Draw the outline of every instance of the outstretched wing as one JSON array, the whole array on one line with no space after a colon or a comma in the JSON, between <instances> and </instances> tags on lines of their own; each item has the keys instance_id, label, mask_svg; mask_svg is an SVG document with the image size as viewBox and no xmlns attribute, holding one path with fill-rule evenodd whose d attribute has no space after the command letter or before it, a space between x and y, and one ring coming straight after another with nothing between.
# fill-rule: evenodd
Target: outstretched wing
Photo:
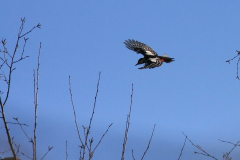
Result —
<instances>
[{"instance_id":1,"label":"outstretched wing","mask_svg":"<svg viewBox=\"0 0 240 160\"><path fill-rule=\"evenodd\" d=\"M152 48L145 44L138 41L133 40L129 39L130 40L125 40L124 44L125 44L127 48L136 52L139 54L140 53L145 56L158 56L158 55Z\"/></svg>"}]
</instances>

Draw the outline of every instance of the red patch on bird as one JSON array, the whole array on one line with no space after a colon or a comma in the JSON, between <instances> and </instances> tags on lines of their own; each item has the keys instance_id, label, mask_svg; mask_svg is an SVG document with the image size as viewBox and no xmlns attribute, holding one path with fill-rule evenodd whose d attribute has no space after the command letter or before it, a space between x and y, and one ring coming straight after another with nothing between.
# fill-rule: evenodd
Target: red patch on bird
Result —
<instances>
[{"instance_id":1,"label":"red patch on bird","mask_svg":"<svg viewBox=\"0 0 240 160\"><path fill-rule=\"evenodd\" d=\"M159 57L160 61L164 62L165 60L162 58L160 58Z\"/></svg>"}]
</instances>

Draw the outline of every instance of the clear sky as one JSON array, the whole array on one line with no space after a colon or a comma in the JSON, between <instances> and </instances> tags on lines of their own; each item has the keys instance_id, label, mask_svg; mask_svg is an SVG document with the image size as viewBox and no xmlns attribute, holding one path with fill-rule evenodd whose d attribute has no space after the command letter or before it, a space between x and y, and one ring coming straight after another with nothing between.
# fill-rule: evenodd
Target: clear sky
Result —
<instances>
[{"instance_id":1,"label":"clear sky","mask_svg":"<svg viewBox=\"0 0 240 160\"><path fill-rule=\"evenodd\" d=\"M18 117L20 122L30 124L26 131L33 138L34 113L33 92L33 69L37 69L37 60L40 42L42 42L39 89L39 100L37 138L37 155L39 159L46 153L48 145L54 147L44 160L65 159L65 144L68 140L68 151L69 159L77 159L79 155L79 141L75 125L69 90L69 74L72 81L72 89L79 127L88 125L93 106L99 72L101 71L101 77L98 98L90 136L95 140L93 144L95 146L109 125L113 124L95 153L93 159L98 160L120 159L127 115L129 111L132 82L134 86L133 102L129 138L126 151L126 159L132 159L131 151L133 148L136 159L140 159L146 148L155 123L156 127L150 147L144 160L161 159L170 160L178 158L185 138L182 131L196 144L218 159L222 159L222 154L229 151L234 146L217 140L221 139L235 143L240 140L239 114L240 110L239 103L240 81L236 79L237 59L229 65L225 61L235 56L240 48L240 1L206 0L199 1L183 0L161 0L145 1L141 0L103 1L87 1L75 0L71 1L57 0L50 0L33 1L28 0L24 1L1 1L0 17L0 38L6 38L9 52L13 53L16 42L18 31L21 23L20 19L26 17L24 32L41 22L41 29L36 29L25 38L29 38L24 54L30 57L16 64L12 80L11 92L6 107L6 113L8 121L13 121L11 117ZM175 62L153 69L138 70L135 65L142 56L127 49L123 43L127 39L134 39L149 45L160 55L166 54L170 57L175 58ZM31 144L17 125L10 125L11 132L16 142L21 145L20 150L32 156ZM181 160L193 159L198 160L210 159L193 153L198 150L187 141ZM7 138L4 129L0 129L0 151L8 149ZM240 159L238 147L232 153L233 159ZM6 83L0 82L1 91L6 88ZM20 42L18 55L20 55L23 41ZM10 152L0 156L10 156ZM1 121L0 127L4 125Z\"/></svg>"}]
</instances>

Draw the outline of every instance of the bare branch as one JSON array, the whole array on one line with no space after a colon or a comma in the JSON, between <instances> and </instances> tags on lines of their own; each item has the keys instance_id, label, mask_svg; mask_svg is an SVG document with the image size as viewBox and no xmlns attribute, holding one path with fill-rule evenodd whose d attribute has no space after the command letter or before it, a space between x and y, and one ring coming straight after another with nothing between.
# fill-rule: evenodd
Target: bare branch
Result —
<instances>
[{"instance_id":1,"label":"bare branch","mask_svg":"<svg viewBox=\"0 0 240 160\"><path fill-rule=\"evenodd\" d=\"M90 139L89 140L90 145L89 150L89 160L91 160L93 156L94 152L91 151L93 140L93 138L92 138Z\"/></svg>"},{"instance_id":2,"label":"bare branch","mask_svg":"<svg viewBox=\"0 0 240 160\"><path fill-rule=\"evenodd\" d=\"M29 140L30 142L31 140L23 128L22 125L24 125L29 126L25 124L21 124L18 120L18 118L12 118L15 119L18 123L16 124L19 124L22 130L26 136Z\"/></svg>"},{"instance_id":3,"label":"bare branch","mask_svg":"<svg viewBox=\"0 0 240 160\"><path fill-rule=\"evenodd\" d=\"M239 145L240 141L239 141L235 144L231 142L225 141L218 139L219 141L227 143L234 145L234 146L230 151L223 155L224 159L227 160L228 160L231 153L238 145L239 147L240 145Z\"/></svg>"},{"instance_id":4,"label":"bare branch","mask_svg":"<svg viewBox=\"0 0 240 160\"><path fill-rule=\"evenodd\" d=\"M193 153L197 154L201 154L205 156L208 156L216 160L219 160L213 156L209 154L204 150L203 149L201 146L197 145L196 145L183 133L187 140L195 147L201 151L202 151L202 153L196 152Z\"/></svg>"},{"instance_id":5,"label":"bare branch","mask_svg":"<svg viewBox=\"0 0 240 160\"><path fill-rule=\"evenodd\" d=\"M0 153L3 154L6 152L11 150L12 149L8 149Z\"/></svg>"},{"instance_id":6,"label":"bare branch","mask_svg":"<svg viewBox=\"0 0 240 160\"><path fill-rule=\"evenodd\" d=\"M2 112L1 110L2 114L2 118L4 122L5 129L7 134L8 140L12 153L13 154L15 159L17 159L17 156L15 150L13 146L13 144L10 133L6 119L5 115L4 104L2 104L1 97L1 93L0 95L0 102L1 108Z\"/></svg>"},{"instance_id":7,"label":"bare branch","mask_svg":"<svg viewBox=\"0 0 240 160\"><path fill-rule=\"evenodd\" d=\"M23 55L27 39L25 39L25 43L23 47L23 50L21 58L19 60L15 61L15 58L19 44L19 43L21 36L22 31L24 26L25 21L25 17L21 19L21 24L19 29L18 36L15 48L13 54L11 54L9 53L7 48L6 45L7 43L5 38L4 40L3 38L2 43L4 50L2 51L3 53L2 57L0 57L1 62L0 69L5 65L8 67L9 72L7 76L5 74L2 70L3 74L0 74L0 78L3 78L3 82L4 80L7 84L7 90L5 99L2 99L1 96L2 92L0 90L0 102L2 118L3 119L7 135L9 144L13 155L15 160L16 158L17 160L17 155L15 150L13 146L14 143L18 150L17 153L19 152L19 147L21 146L16 146L16 144L12 141L9 129L7 124L4 108L9 97L11 85L12 74L13 72L16 68L14 67L14 63L16 63L21 60L25 59L28 56L24 57L23 56ZM32 30L31 30L25 34L25 35L31 32ZM19 123L21 127L22 125L24 125ZM37 27L39 27L38 25ZM8 60L9 58L9 62ZM8 75L8 79L7 77Z\"/></svg>"},{"instance_id":8,"label":"bare branch","mask_svg":"<svg viewBox=\"0 0 240 160\"><path fill-rule=\"evenodd\" d=\"M24 153L22 152L20 152L21 154L27 157L27 158L32 160L34 158L31 158Z\"/></svg>"},{"instance_id":9,"label":"bare branch","mask_svg":"<svg viewBox=\"0 0 240 160\"><path fill-rule=\"evenodd\" d=\"M81 142L82 147L84 144L81 138L80 131L79 133L79 128L77 123L77 119L76 115L75 108L73 101L73 97L71 89L71 79L69 75L69 87L71 98L71 100L73 108L74 113L75 121L76 126L79 138Z\"/></svg>"},{"instance_id":10,"label":"bare branch","mask_svg":"<svg viewBox=\"0 0 240 160\"><path fill-rule=\"evenodd\" d=\"M87 128L87 132L85 138L85 144L83 150L83 160L85 156L85 151L87 144L88 135L90 134L91 125L95 110L97 97L98 93L98 89L101 75L101 72L99 72L99 77L98 81L96 94L95 97L94 105L92 115L90 119L89 127Z\"/></svg>"},{"instance_id":11,"label":"bare branch","mask_svg":"<svg viewBox=\"0 0 240 160\"><path fill-rule=\"evenodd\" d=\"M153 135L155 128L156 124L154 124L154 126L150 140L146 150L143 155L142 159L140 160L144 160L143 159L149 148Z\"/></svg>"},{"instance_id":12,"label":"bare branch","mask_svg":"<svg viewBox=\"0 0 240 160\"><path fill-rule=\"evenodd\" d=\"M105 136L109 129L112 125L114 123L111 123L106 131L103 135L101 139L100 140L97 145L92 152L94 152L101 142L104 136Z\"/></svg>"},{"instance_id":13,"label":"bare branch","mask_svg":"<svg viewBox=\"0 0 240 160\"><path fill-rule=\"evenodd\" d=\"M13 136L12 141L13 143L17 149L16 154L16 156L19 152L20 144L18 146L16 143L13 139L15 138Z\"/></svg>"},{"instance_id":14,"label":"bare branch","mask_svg":"<svg viewBox=\"0 0 240 160\"><path fill-rule=\"evenodd\" d=\"M132 88L131 101L130 110L128 115L127 116L126 127L124 139L123 147L122 156L121 160L124 160L125 153L128 137L128 133L130 125L130 121L131 113L132 103L133 89L133 85L132 83Z\"/></svg>"},{"instance_id":15,"label":"bare branch","mask_svg":"<svg viewBox=\"0 0 240 160\"><path fill-rule=\"evenodd\" d=\"M20 59L13 62L14 63L16 63L30 56L27 56L23 57L23 56L25 49L26 43L28 39L29 38L26 38L24 37L25 42L23 48L22 55L21 53L21 58Z\"/></svg>"},{"instance_id":16,"label":"bare branch","mask_svg":"<svg viewBox=\"0 0 240 160\"><path fill-rule=\"evenodd\" d=\"M133 148L132 150L132 154L133 160L135 160L133 152Z\"/></svg>"},{"instance_id":17,"label":"bare branch","mask_svg":"<svg viewBox=\"0 0 240 160\"><path fill-rule=\"evenodd\" d=\"M228 61L230 65L230 61L234 60L236 58L240 55L240 51L238 51L236 50L238 54L234 57L231 59L226 61L227 63ZM239 67L238 67L240 59L239 57L237 64L237 77L236 78L240 80L238 73L239 71L238 72L239 68L238 70Z\"/></svg>"},{"instance_id":18,"label":"bare branch","mask_svg":"<svg viewBox=\"0 0 240 160\"><path fill-rule=\"evenodd\" d=\"M33 31L35 28L41 28L41 24L39 23L38 25L33 27L32 29L21 36L18 38L21 38Z\"/></svg>"},{"instance_id":19,"label":"bare branch","mask_svg":"<svg viewBox=\"0 0 240 160\"><path fill-rule=\"evenodd\" d=\"M37 139L36 134L37 122L37 118L38 102L38 98L39 84L38 86L39 82L39 77L40 61L41 45L41 41L40 43L39 52L38 61L37 76L36 89L36 93L35 90L35 70L34 73L34 98L35 114L35 119L34 132L34 136L33 151L33 159L35 160L37 159L36 154L36 137Z\"/></svg>"},{"instance_id":20,"label":"bare branch","mask_svg":"<svg viewBox=\"0 0 240 160\"><path fill-rule=\"evenodd\" d=\"M180 160L180 159L182 155L183 149L184 149L187 138L187 135L185 138L184 144L181 150L180 156L179 156L178 160Z\"/></svg>"},{"instance_id":21,"label":"bare branch","mask_svg":"<svg viewBox=\"0 0 240 160\"><path fill-rule=\"evenodd\" d=\"M48 150L41 159L42 160L50 151L53 147L50 147L49 145Z\"/></svg>"},{"instance_id":22,"label":"bare branch","mask_svg":"<svg viewBox=\"0 0 240 160\"><path fill-rule=\"evenodd\" d=\"M68 160L68 145L66 140L66 160Z\"/></svg>"}]
</instances>

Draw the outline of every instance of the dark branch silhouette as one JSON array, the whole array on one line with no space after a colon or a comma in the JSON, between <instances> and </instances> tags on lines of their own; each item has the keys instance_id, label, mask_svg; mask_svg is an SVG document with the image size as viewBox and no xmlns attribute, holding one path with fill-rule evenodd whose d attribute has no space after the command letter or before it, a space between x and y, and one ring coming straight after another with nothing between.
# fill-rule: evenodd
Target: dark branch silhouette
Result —
<instances>
[{"instance_id":1,"label":"dark branch silhouette","mask_svg":"<svg viewBox=\"0 0 240 160\"><path fill-rule=\"evenodd\" d=\"M239 145L240 141L239 141L235 144L231 142L225 141L218 139L220 141L226 143L232 144L234 146L230 151L225 153L223 156L223 160L229 160L233 159L229 157L231 153L237 146L240 146L240 145Z\"/></svg>"},{"instance_id":2,"label":"dark branch silhouette","mask_svg":"<svg viewBox=\"0 0 240 160\"><path fill-rule=\"evenodd\" d=\"M240 51L235 50L237 51L237 55L231 59L226 61L227 62L230 64L230 61L234 60L236 58L240 55ZM239 66L240 56L237 63L237 77L236 78L240 80L238 72L240 71L238 71L239 69L238 64Z\"/></svg>"},{"instance_id":3,"label":"dark branch silhouette","mask_svg":"<svg viewBox=\"0 0 240 160\"><path fill-rule=\"evenodd\" d=\"M151 137L149 141L149 143L146 150L143 155L141 160L143 160L144 157L148 150L150 146L150 145L153 135L155 128L156 124L154 124L154 126Z\"/></svg>"},{"instance_id":4,"label":"dark branch silhouette","mask_svg":"<svg viewBox=\"0 0 240 160\"><path fill-rule=\"evenodd\" d=\"M187 137L186 135L185 140L183 146L181 150L180 156L179 156L178 160L180 160L180 159L182 155L183 149L184 149L187 138Z\"/></svg>"},{"instance_id":5,"label":"dark branch silhouette","mask_svg":"<svg viewBox=\"0 0 240 160\"><path fill-rule=\"evenodd\" d=\"M218 159L213 156L207 153L201 146L197 145L196 145L187 137L188 136L183 133L187 140L195 147L201 151L202 152L196 152L196 151L193 153L198 154L202 154L202 155L210 157L216 160Z\"/></svg>"},{"instance_id":6,"label":"dark branch silhouette","mask_svg":"<svg viewBox=\"0 0 240 160\"><path fill-rule=\"evenodd\" d=\"M1 80L7 84L7 90L6 95L4 99L2 97L3 92L1 90L0 93L0 102L2 118L4 123L4 127L6 131L9 145L10 147L15 160L17 160L17 156L11 137L8 125L5 114L5 112L4 108L6 104L9 97L11 84L12 80L12 74L15 69L14 64L26 58L27 58L27 56L23 57L24 53L26 44L28 38L26 38L23 36L25 36L31 32L37 27L38 28L40 28L41 25L39 24L31 29L31 30L22 35L22 33L24 26L25 22L25 18L22 18L21 21L21 25L19 29L16 45L13 53L11 54L9 53L6 44L7 46L7 42L6 39L2 39L2 44L4 51L0 50L3 54L0 55L0 71L2 71L2 73L0 73L0 80ZM19 45L19 42L22 37L23 37L24 37L25 43L24 42L23 50L21 54L21 58L20 59L16 59L16 56ZM4 68L7 68L8 72L6 76L5 72L1 69L5 66L7 66ZM19 147L16 148L19 149Z\"/></svg>"},{"instance_id":7,"label":"dark branch silhouette","mask_svg":"<svg viewBox=\"0 0 240 160\"><path fill-rule=\"evenodd\" d=\"M128 133L130 125L130 121L131 113L132 103L133 89L133 85L132 83L132 88L131 101L129 114L127 116L126 126L124 140L123 147L122 156L121 160L124 160L125 153L128 137Z\"/></svg>"}]
</instances>

